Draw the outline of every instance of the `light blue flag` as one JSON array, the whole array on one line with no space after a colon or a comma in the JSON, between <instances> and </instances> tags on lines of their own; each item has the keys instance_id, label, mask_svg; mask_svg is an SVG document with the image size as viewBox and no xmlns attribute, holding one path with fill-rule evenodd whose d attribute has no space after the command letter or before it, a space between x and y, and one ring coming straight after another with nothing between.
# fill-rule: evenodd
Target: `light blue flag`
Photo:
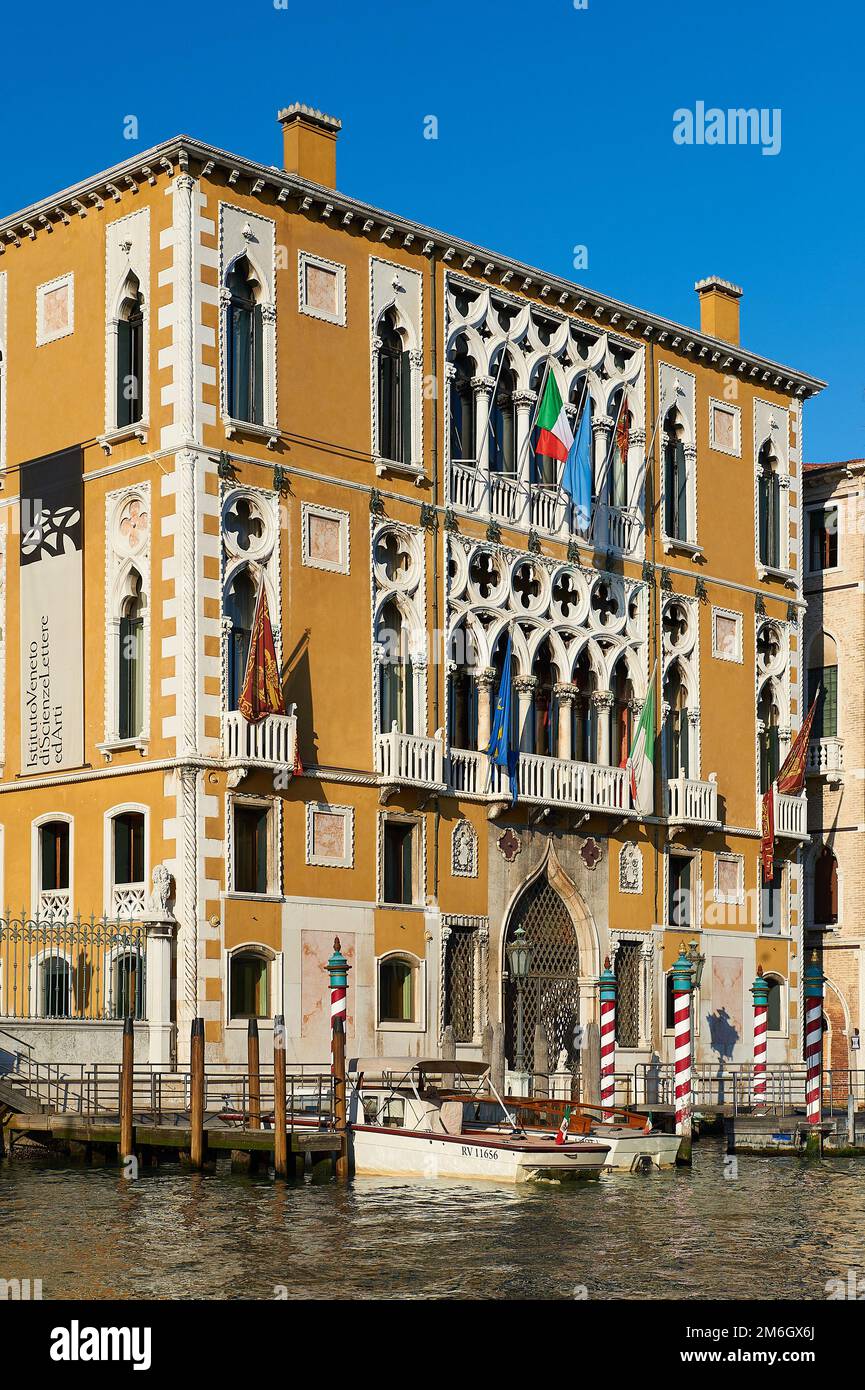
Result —
<instances>
[{"instance_id":1,"label":"light blue flag","mask_svg":"<svg viewBox=\"0 0 865 1390\"><path fill-rule=\"evenodd\" d=\"M512 639L509 631L501 678L495 698L495 710L487 753L491 764L507 770L513 805L517 799L517 784L518 750L511 748L511 723L512 689L511 673L512 661Z\"/></svg>"},{"instance_id":2,"label":"light blue flag","mask_svg":"<svg viewBox=\"0 0 865 1390\"><path fill-rule=\"evenodd\" d=\"M592 480L591 439L591 412L587 395L584 403L575 437L564 464L561 483L562 489L576 509L578 531L584 535L588 534L591 522Z\"/></svg>"}]
</instances>

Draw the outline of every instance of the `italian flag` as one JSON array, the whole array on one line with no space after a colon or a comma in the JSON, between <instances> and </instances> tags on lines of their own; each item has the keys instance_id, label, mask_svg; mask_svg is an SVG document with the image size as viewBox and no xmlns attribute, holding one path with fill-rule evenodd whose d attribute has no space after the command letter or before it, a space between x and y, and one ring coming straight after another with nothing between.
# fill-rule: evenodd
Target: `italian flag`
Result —
<instances>
[{"instance_id":1,"label":"italian flag","mask_svg":"<svg viewBox=\"0 0 865 1390\"><path fill-rule=\"evenodd\" d=\"M564 1144L567 1136L571 1114L571 1106L567 1105L561 1124L555 1136L555 1142L558 1146Z\"/></svg>"},{"instance_id":2,"label":"italian flag","mask_svg":"<svg viewBox=\"0 0 865 1390\"><path fill-rule=\"evenodd\" d=\"M653 810L655 733L655 717L654 712L655 698L654 685L656 665L649 683L646 700L634 733L627 763L632 800L635 809L646 815Z\"/></svg>"},{"instance_id":3,"label":"italian flag","mask_svg":"<svg viewBox=\"0 0 865 1390\"><path fill-rule=\"evenodd\" d=\"M553 372L550 370L547 375L542 399L536 422L540 432L536 447L536 453L562 462L566 460L574 438L561 398Z\"/></svg>"}]
</instances>

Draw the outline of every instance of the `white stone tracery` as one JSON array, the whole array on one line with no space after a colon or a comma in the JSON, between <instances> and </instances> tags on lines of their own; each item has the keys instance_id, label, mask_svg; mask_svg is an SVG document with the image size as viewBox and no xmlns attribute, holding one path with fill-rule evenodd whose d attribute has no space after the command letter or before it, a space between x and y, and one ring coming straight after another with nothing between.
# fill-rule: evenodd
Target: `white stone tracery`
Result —
<instances>
[{"instance_id":1,"label":"white stone tracery","mask_svg":"<svg viewBox=\"0 0 865 1390\"><path fill-rule=\"evenodd\" d=\"M448 275L446 295L446 380L444 432L447 447L449 500L453 507L474 513L479 511L517 526L563 535L570 530L565 499L558 492L559 476L534 477L529 438L546 372L552 372L574 427L586 396L592 412L594 491L600 497L605 487L622 391L626 392L631 425L625 480L626 508L598 507L592 534L597 545L634 553L643 541L644 355L642 347L556 310L533 304L501 289L486 287L458 275ZM507 472L490 472L488 423L505 380L513 419L513 469ZM471 418L472 448L462 450L460 459L451 448L451 386L463 396Z\"/></svg>"}]
</instances>

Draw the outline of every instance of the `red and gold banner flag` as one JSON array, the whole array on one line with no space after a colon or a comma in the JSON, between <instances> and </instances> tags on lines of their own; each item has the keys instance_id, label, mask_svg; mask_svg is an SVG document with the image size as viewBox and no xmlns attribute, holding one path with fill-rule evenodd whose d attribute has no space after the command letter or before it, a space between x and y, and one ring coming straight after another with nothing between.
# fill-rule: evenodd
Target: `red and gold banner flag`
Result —
<instances>
[{"instance_id":1,"label":"red and gold banner flag","mask_svg":"<svg viewBox=\"0 0 865 1390\"><path fill-rule=\"evenodd\" d=\"M764 883L772 883L774 876L774 786L770 786L769 790L762 796L761 853L761 858Z\"/></svg>"},{"instance_id":2,"label":"red and gold banner flag","mask_svg":"<svg viewBox=\"0 0 865 1390\"><path fill-rule=\"evenodd\" d=\"M630 436L630 420L627 395L625 395L620 412L616 430L616 443L622 464L627 464Z\"/></svg>"},{"instance_id":3,"label":"red and gold banner flag","mask_svg":"<svg viewBox=\"0 0 865 1390\"><path fill-rule=\"evenodd\" d=\"M243 686L238 702L238 709L248 723L257 724L271 714L285 714L285 708L264 582L262 578L257 601Z\"/></svg>"}]
</instances>

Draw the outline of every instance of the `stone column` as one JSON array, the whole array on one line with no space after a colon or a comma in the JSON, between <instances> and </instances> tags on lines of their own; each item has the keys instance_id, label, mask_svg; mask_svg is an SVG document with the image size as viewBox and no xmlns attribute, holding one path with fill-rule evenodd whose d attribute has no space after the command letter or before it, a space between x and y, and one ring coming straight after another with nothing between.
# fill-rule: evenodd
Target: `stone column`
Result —
<instances>
[{"instance_id":1,"label":"stone column","mask_svg":"<svg viewBox=\"0 0 865 1390\"><path fill-rule=\"evenodd\" d=\"M597 764L607 767L610 763L610 711L613 706L615 698L613 692L607 690L593 693L591 699L597 723Z\"/></svg>"},{"instance_id":2,"label":"stone column","mask_svg":"<svg viewBox=\"0 0 865 1390\"><path fill-rule=\"evenodd\" d=\"M564 760L570 760L574 757L573 746L573 731L572 727L574 702L578 695L578 689L576 685L569 683L557 683L554 688L554 694L557 704L558 717L557 738L557 756Z\"/></svg>"},{"instance_id":3,"label":"stone column","mask_svg":"<svg viewBox=\"0 0 865 1390\"><path fill-rule=\"evenodd\" d=\"M177 924L169 905L171 894L171 876L164 864L158 864L153 871L153 891L142 921L146 934L145 979L146 1003L149 1037L148 1061L154 1065L167 1067L172 1064L174 1036L171 1007L173 942Z\"/></svg>"},{"instance_id":4,"label":"stone column","mask_svg":"<svg viewBox=\"0 0 865 1390\"><path fill-rule=\"evenodd\" d=\"M490 508L489 485L489 422L490 404L495 383L493 378L485 376L472 378L471 384L475 400L475 444L479 485L479 492L476 498L476 507L488 513Z\"/></svg>"},{"instance_id":5,"label":"stone column","mask_svg":"<svg viewBox=\"0 0 865 1390\"><path fill-rule=\"evenodd\" d=\"M517 677L514 684L518 697L518 713L519 747L521 752L530 753L532 749L533 737L533 706L534 694L537 684L537 678L531 675Z\"/></svg>"},{"instance_id":6,"label":"stone column","mask_svg":"<svg viewBox=\"0 0 865 1390\"><path fill-rule=\"evenodd\" d=\"M515 411L517 476L521 488L520 515L530 523L531 470L530 443L531 422L532 412L537 400L537 394L533 391L519 391L514 393L513 399Z\"/></svg>"},{"instance_id":7,"label":"stone column","mask_svg":"<svg viewBox=\"0 0 865 1390\"><path fill-rule=\"evenodd\" d=\"M477 690L478 718L477 746L479 751L485 752L489 745L491 729L491 702L496 673L494 667L480 668L474 676Z\"/></svg>"},{"instance_id":8,"label":"stone column","mask_svg":"<svg viewBox=\"0 0 865 1390\"><path fill-rule=\"evenodd\" d=\"M596 416L592 421L593 461L594 491L599 505L605 504L608 481L606 467L610 439L614 426L614 422L609 416Z\"/></svg>"}]
</instances>

